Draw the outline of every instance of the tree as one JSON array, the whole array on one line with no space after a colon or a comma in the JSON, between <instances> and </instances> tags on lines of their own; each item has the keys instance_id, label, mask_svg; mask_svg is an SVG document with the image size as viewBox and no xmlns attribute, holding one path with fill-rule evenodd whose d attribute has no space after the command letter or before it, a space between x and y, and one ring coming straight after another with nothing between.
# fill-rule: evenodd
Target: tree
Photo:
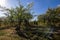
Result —
<instances>
[{"instance_id":1,"label":"tree","mask_svg":"<svg viewBox=\"0 0 60 40\"><path fill-rule=\"evenodd\" d=\"M50 27L52 32L59 30L59 29L56 28L60 28L60 21L59 21L60 20L60 7L55 8L51 9L49 8L46 13L38 16L38 22L41 22L41 23L46 23L46 25L47 27ZM44 24L41 24L45 26ZM53 29L53 30L52 30ZM50 33L51 34L51 33ZM53 34L53 33L52 34ZM52 36L53 36L53 35Z\"/></svg>"},{"instance_id":2,"label":"tree","mask_svg":"<svg viewBox=\"0 0 60 40\"><path fill-rule=\"evenodd\" d=\"M6 19L7 21L6 22L9 23L12 27L14 23L14 26L15 26L15 24L16 24L16 31L17 31L17 33L20 36L23 35L26 37L25 33L23 32L25 31L24 28L28 28L29 26L28 25L29 25L29 21L30 21L30 19L32 19L33 16L32 15L30 11L31 11L31 6L32 6L32 4L28 4L27 7L24 7L23 5L20 4L20 5L14 8L11 8L9 9L10 8L0 7L2 9L2 11L5 11L6 13L4 13L6 16L7 19ZM23 26L25 26L23 27ZM16 23L17 23L17 24ZM23 24L23 25L22 24Z\"/></svg>"},{"instance_id":3,"label":"tree","mask_svg":"<svg viewBox=\"0 0 60 40\"><path fill-rule=\"evenodd\" d=\"M60 7L57 8L53 9L50 9L48 10L46 16L47 14L47 20L50 24L51 25L57 27L59 27L60 21L59 22L60 18L60 15L59 17L60 13L59 10L60 12Z\"/></svg>"},{"instance_id":4,"label":"tree","mask_svg":"<svg viewBox=\"0 0 60 40\"><path fill-rule=\"evenodd\" d=\"M46 15L44 14L40 15L38 17L38 25L43 26L41 27L46 27L47 26Z\"/></svg>"},{"instance_id":5,"label":"tree","mask_svg":"<svg viewBox=\"0 0 60 40\"><path fill-rule=\"evenodd\" d=\"M49 8L46 13L38 16L38 21L45 23L47 23L48 26L52 26L52 25L56 27L58 27L60 23L59 19L60 21L60 15L59 17L60 13L59 10L60 12L60 7L56 7L58 8L51 9Z\"/></svg>"}]
</instances>

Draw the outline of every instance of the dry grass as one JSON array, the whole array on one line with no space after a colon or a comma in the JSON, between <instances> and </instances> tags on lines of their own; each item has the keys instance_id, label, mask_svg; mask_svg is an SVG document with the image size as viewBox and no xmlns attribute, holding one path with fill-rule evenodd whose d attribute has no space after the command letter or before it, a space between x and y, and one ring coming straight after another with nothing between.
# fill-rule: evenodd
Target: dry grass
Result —
<instances>
[{"instance_id":1,"label":"dry grass","mask_svg":"<svg viewBox=\"0 0 60 40\"><path fill-rule=\"evenodd\" d=\"M20 37L18 35L14 34L14 30L12 29L6 29L4 30L0 30L0 40L20 40Z\"/></svg>"}]
</instances>

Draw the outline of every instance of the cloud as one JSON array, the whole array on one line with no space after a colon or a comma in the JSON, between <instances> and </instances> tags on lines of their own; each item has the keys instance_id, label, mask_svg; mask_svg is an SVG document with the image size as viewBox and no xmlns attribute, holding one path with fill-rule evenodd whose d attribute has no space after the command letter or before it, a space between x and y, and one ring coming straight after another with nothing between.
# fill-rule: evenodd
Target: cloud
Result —
<instances>
[{"instance_id":1,"label":"cloud","mask_svg":"<svg viewBox=\"0 0 60 40\"><path fill-rule=\"evenodd\" d=\"M59 5L56 6L59 7L60 7L60 3Z\"/></svg>"},{"instance_id":2,"label":"cloud","mask_svg":"<svg viewBox=\"0 0 60 40\"><path fill-rule=\"evenodd\" d=\"M6 6L7 0L0 0L0 5L2 6Z\"/></svg>"},{"instance_id":3,"label":"cloud","mask_svg":"<svg viewBox=\"0 0 60 40\"><path fill-rule=\"evenodd\" d=\"M7 7L9 7L10 3L9 5L9 0L0 0L0 6Z\"/></svg>"},{"instance_id":4,"label":"cloud","mask_svg":"<svg viewBox=\"0 0 60 40\"><path fill-rule=\"evenodd\" d=\"M9 8L9 0L0 0L0 6ZM5 16L0 10L0 17Z\"/></svg>"}]
</instances>

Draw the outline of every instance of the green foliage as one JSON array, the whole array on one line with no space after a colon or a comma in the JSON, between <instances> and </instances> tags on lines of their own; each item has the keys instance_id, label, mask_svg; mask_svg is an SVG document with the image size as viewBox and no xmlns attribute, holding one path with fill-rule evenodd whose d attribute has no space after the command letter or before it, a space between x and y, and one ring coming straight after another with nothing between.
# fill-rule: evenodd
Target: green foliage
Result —
<instances>
[{"instance_id":1,"label":"green foliage","mask_svg":"<svg viewBox=\"0 0 60 40\"><path fill-rule=\"evenodd\" d=\"M4 13L6 15L6 18L3 20L3 22L1 22L2 20L0 19L0 27L2 23L3 23L3 25L8 26L8 27L16 27L15 31L17 31L17 33L18 35L21 36L19 35L20 33L26 37L26 39L31 39L31 40L48 40L48 38L45 38L45 35L51 31L46 28L46 29L44 27L60 27L60 7L57 8L49 9L47 11L46 13L38 16L38 20L37 21L32 21L32 22L30 21L33 18L33 15L31 14L31 8L33 4L33 3L29 4L25 7L23 5L19 4L20 5L14 8L11 8L9 9L9 8L1 7L3 11L5 11L6 13ZM6 33L0 32L0 35L4 35ZM17 38L16 40L19 39L17 36L14 36L14 39ZM41 29L38 28L43 27L44 29L41 30ZM16 25L18 25L16 26ZM35 27L36 27L36 28ZM34 28L35 28L35 29ZM27 36L27 37L26 36Z\"/></svg>"},{"instance_id":2,"label":"green foliage","mask_svg":"<svg viewBox=\"0 0 60 40\"><path fill-rule=\"evenodd\" d=\"M59 27L60 21L59 22L60 18L60 15L59 17L60 13L59 10L60 12L60 7L52 9L47 9L49 10L45 13L47 14L39 15L38 17L38 21L41 21L39 22L44 23L50 26L52 25L56 27Z\"/></svg>"}]
</instances>

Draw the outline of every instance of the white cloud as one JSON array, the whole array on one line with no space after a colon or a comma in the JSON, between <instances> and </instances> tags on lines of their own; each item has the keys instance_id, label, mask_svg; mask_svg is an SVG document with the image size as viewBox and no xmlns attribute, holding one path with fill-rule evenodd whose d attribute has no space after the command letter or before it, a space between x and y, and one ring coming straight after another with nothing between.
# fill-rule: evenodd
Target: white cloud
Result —
<instances>
[{"instance_id":1,"label":"white cloud","mask_svg":"<svg viewBox=\"0 0 60 40\"><path fill-rule=\"evenodd\" d=\"M59 5L56 6L59 7L60 7L60 3Z\"/></svg>"},{"instance_id":2,"label":"white cloud","mask_svg":"<svg viewBox=\"0 0 60 40\"><path fill-rule=\"evenodd\" d=\"M7 1L9 0L0 0L0 5L3 6L7 6Z\"/></svg>"},{"instance_id":3,"label":"white cloud","mask_svg":"<svg viewBox=\"0 0 60 40\"><path fill-rule=\"evenodd\" d=\"M0 0L0 6L10 8L10 5L9 0Z\"/></svg>"},{"instance_id":4,"label":"white cloud","mask_svg":"<svg viewBox=\"0 0 60 40\"><path fill-rule=\"evenodd\" d=\"M0 6L9 8L9 0L0 0ZM0 17L3 16L5 16L0 10Z\"/></svg>"}]
</instances>

